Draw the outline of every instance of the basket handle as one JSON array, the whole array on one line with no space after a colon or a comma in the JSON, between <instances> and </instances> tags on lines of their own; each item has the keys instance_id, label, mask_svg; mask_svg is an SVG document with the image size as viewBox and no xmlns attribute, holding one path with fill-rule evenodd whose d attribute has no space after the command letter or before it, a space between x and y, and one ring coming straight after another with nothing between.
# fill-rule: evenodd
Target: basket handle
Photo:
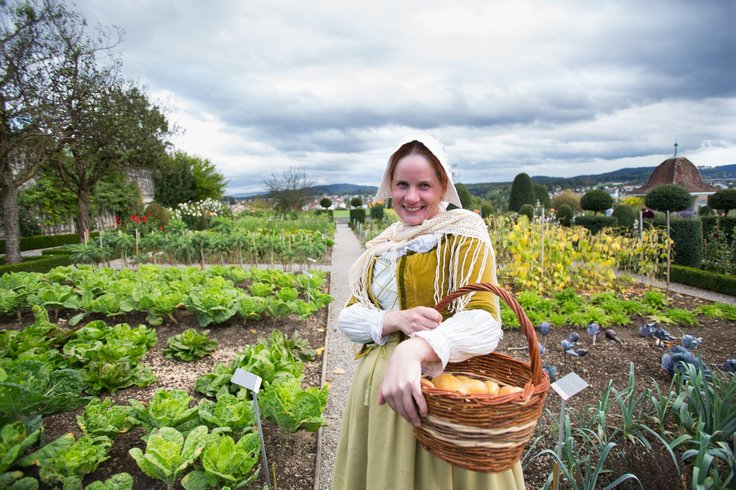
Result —
<instances>
[{"instance_id":1,"label":"basket handle","mask_svg":"<svg viewBox=\"0 0 736 490\"><path fill-rule=\"evenodd\" d=\"M436 310L441 311L447 307L452 301L470 292L479 291L491 292L503 299L512 310L516 316L527 339L531 365L532 380L535 385L541 384L542 378L542 363L535 330L518 301L514 298L504 289L496 285L489 283L478 283L461 287L448 295L435 305Z\"/></svg>"}]
</instances>

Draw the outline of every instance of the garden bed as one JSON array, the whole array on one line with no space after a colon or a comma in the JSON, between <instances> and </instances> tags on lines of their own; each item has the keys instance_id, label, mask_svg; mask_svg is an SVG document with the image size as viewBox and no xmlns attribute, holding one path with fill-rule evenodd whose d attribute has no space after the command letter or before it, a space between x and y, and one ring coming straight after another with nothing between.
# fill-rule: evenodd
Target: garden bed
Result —
<instances>
[{"instance_id":1,"label":"garden bed","mask_svg":"<svg viewBox=\"0 0 736 490\"><path fill-rule=\"evenodd\" d=\"M162 353L168 338L188 328L200 328L194 315L185 311L177 312L178 325L170 321L156 328L158 339L157 345L147 353L142 362L151 366L154 373L158 378L157 382L148 387L123 389L111 396L117 404L127 404L128 399L149 400L156 389L184 389L198 401L203 397L194 390L194 385L198 377L210 371L217 362L228 363L245 344L255 344L259 338L268 338L274 328L290 336L296 330L315 350L324 345L327 315L327 309L322 309L306 321L289 318L256 322L248 322L244 327L242 319L234 320L209 328L211 338L216 339L220 345L214 354L193 362L184 362L165 358ZM317 447L317 437L315 432L299 431L293 434L285 432L275 424L264 421L264 435L268 461L271 468L271 481L282 489L300 489L313 488ZM140 427L130 432L119 435L115 440L109 454L109 459L100 464L97 470L83 479L85 484L98 480L103 480L116 473L127 472L132 475L135 482L134 488L150 490L165 489L166 485L150 478L140 470L128 452L131 447L146 448L141 438L145 433ZM73 432L78 438L81 434L76 422L76 415L82 413L83 409L44 417L44 435L48 442L68 432ZM322 366L322 351L318 350L317 358L304 364L303 387L320 386ZM130 314L107 319L108 324L124 322L134 326L145 322L145 314ZM32 323L33 315L24 315L20 322L16 321L0 323L0 328L11 328ZM265 483L262 469L260 477L250 488L262 488ZM27 474L37 476L32 469L27 469ZM40 488L51 488L41 483ZM110 395L104 394L100 398L105 398Z\"/></svg>"},{"instance_id":2,"label":"garden bed","mask_svg":"<svg viewBox=\"0 0 736 490\"><path fill-rule=\"evenodd\" d=\"M641 337L637 328L648 320L636 316L627 327L615 327L618 337L624 342L623 346L601 334L597 336L595 346L583 328L567 327L553 327L546 339L539 337L546 347L543 364L557 366L557 380L573 371L591 385L567 401L567 413L571 416L573 429L577 417L596 406L610 381L620 392L627 388L630 362L634 366L636 389L638 393L651 387L654 381L664 391L668 391L672 378L661 366L662 356L667 350L657 346L654 339ZM607 465L613 472L603 478L608 482L629 471L636 474L645 489L670 489L682 488L680 477L675 471L670 455L664 450L649 451L637 444L630 444L625 449L625 457L608 460ZM691 334L704 339L696 352L705 361L714 366L722 366L727 359L736 357L736 325L732 321L698 316L699 325L686 327L664 326L671 334L679 339L683 334ZM551 388L537 435L541 437L529 455L534 455L545 449L554 449L557 445L560 403L560 398ZM531 457L524 462L524 474L528 488L541 488L551 470L552 457L543 456L539 458ZM505 332L499 351L519 359L528 360L525 337L519 329ZM582 336L577 346L589 350L585 357L576 357L565 354L561 348L561 343L573 331ZM674 307L690 309L710 302L672 292L669 297ZM617 425L621 418L614 412L609 414L611 427ZM621 488L640 488L627 481Z\"/></svg>"},{"instance_id":3,"label":"garden bed","mask_svg":"<svg viewBox=\"0 0 736 490\"><path fill-rule=\"evenodd\" d=\"M601 334L594 345L583 329L564 326L553 327L550 334L542 340L546 348L543 364L556 366L558 379L573 370L591 385L567 402L574 428L577 417L596 405L610 381L619 391L627 387L630 366L633 362L637 391L643 391L655 382L664 391L668 390L672 378L660 366L664 350L656 345L654 339L641 337L637 328L647 320L636 316L626 327L615 327L624 346L607 339ZM244 345L256 343L259 337L267 338L275 328L288 335L297 330L318 352L318 357L304 366L304 387L319 386L322 367L322 358L328 310L323 309L305 321L291 317L253 322L235 318L210 328L210 336L219 342L217 352L196 362L188 363L163 358L162 352L168 338L190 327L198 328L196 317L187 311L176 311L178 324L168 320L156 329L158 341L142 360L151 366L159 381L146 388L123 389L112 396L116 403L126 404L129 398L148 400L157 388L184 389L198 400L202 397L192 389L198 377L210 371L217 362L228 363ZM271 479L280 489L305 489L314 487L317 447L316 433L301 431L292 434L267 421L264 429ZM680 478L668 453L655 445L654 450L646 450L636 443L630 443L606 463L612 472L602 477L609 482L625 472L635 472L646 489L664 489L681 488ZM736 340L733 321L701 316L698 326L687 327L665 326L676 337L689 333L705 339L696 352L713 366L721 366L726 359L736 357ZM534 444L523 464L528 488L541 488L551 470L551 457L533 457L544 449L555 449L557 434L560 398L551 390ZM84 479L86 484L125 470L133 476L136 489L164 489L165 485L143 474L127 451L133 447L143 448L143 430L139 428L117 437L106 461ZM44 417L44 434L48 442L70 431L80 436L75 417L81 410ZM498 351L526 360L526 341L520 330L507 330ZM578 346L588 349L588 355L579 358L565 355L559 343L576 330L581 336ZM669 297L672 306L691 309L708 302L673 293ZM134 326L145 322L145 315L138 313L107 318L108 325L125 322ZM6 317L0 328L14 328L32 323L34 317L25 313L20 321ZM265 481L262 468L259 480L248 488L262 488ZM681 464L687 482L692 471ZM615 413L610 413L611 425L619 423ZM635 488L626 482L623 488Z\"/></svg>"}]
</instances>

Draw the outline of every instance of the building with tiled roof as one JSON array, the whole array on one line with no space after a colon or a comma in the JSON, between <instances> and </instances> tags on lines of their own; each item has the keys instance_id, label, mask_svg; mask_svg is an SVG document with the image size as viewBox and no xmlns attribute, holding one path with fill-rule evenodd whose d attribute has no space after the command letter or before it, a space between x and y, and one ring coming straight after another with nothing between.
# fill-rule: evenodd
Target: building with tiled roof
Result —
<instances>
[{"instance_id":1,"label":"building with tiled roof","mask_svg":"<svg viewBox=\"0 0 736 490\"><path fill-rule=\"evenodd\" d=\"M675 154L675 156L669 158L656 167L650 176L648 181L645 185L634 190L628 194L638 196L644 196L656 187L666 184L673 184L678 185L686 189L694 198L694 207L696 208L707 203L707 196L713 194L720 189L704 182L696 166L686 158Z\"/></svg>"}]
</instances>

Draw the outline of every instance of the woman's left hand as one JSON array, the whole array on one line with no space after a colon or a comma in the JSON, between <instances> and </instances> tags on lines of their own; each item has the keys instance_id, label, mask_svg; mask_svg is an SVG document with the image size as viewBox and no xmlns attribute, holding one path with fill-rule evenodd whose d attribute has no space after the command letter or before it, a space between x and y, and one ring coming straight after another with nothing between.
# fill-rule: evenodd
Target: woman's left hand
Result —
<instances>
[{"instance_id":1,"label":"woman's left hand","mask_svg":"<svg viewBox=\"0 0 736 490\"><path fill-rule=\"evenodd\" d=\"M379 394L379 405L387 404L401 416L414 426L420 426L422 417L427 415L427 405L421 390L420 380L421 374L421 365L423 361L438 360L436 354L426 341L420 338L413 338L400 343L396 348L385 371Z\"/></svg>"}]
</instances>

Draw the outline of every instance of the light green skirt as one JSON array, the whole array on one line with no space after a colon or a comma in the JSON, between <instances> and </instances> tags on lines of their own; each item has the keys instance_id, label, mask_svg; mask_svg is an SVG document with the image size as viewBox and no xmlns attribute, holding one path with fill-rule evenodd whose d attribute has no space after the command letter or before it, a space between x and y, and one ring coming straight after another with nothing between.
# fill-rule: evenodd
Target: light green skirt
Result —
<instances>
[{"instance_id":1,"label":"light green skirt","mask_svg":"<svg viewBox=\"0 0 736 490\"><path fill-rule=\"evenodd\" d=\"M379 406L377 400L385 366L397 343L393 342L381 347L374 348L360 360L351 388L344 415L332 480L332 490L411 490L466 490L525 489L521 465L519 461L509 470L498 473L480 473L457 467L433 456L422 447L413 435L412 426L386 405Z\"/></svg>"}]
</instances>

